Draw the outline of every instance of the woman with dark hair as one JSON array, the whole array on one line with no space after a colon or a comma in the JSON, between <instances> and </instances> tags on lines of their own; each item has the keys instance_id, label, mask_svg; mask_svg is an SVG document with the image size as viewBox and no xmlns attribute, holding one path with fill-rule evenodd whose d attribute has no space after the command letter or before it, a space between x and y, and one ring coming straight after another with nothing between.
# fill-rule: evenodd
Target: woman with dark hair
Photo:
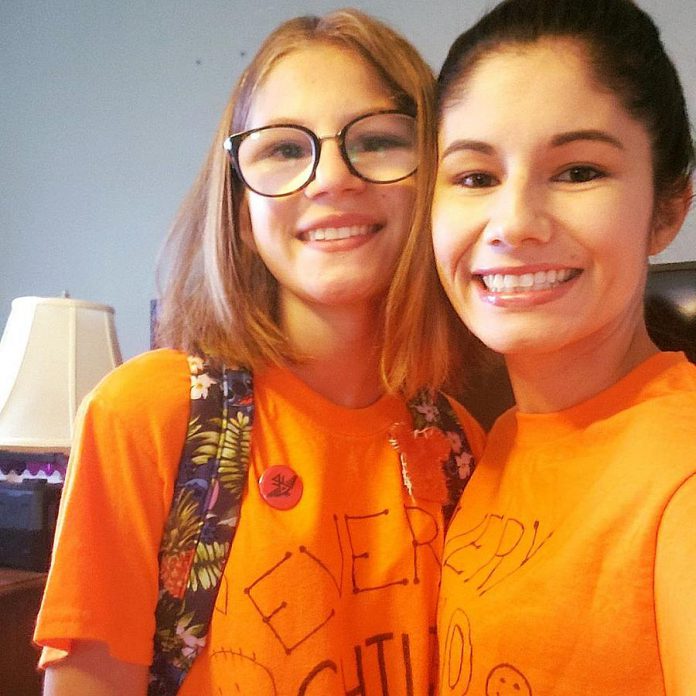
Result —
<instances>
[{"instance_id":1,"label":"woman with dark hair","mask_svg":"<svg viewBox=\"0 0 696 696\"><path fill-rule=\"evenodd\" d=\"M696 368L680 353L659 352L648 336L642 311L648 256L662 251L677 234L690 204L694 154L682 88L652 20L630 0L505 0L455 41L439 77L439 166L433 208L433 241L440 279L463 322L489 347L505 356L517 405L495 422L487 449L463 495L447 535L439 615L441 694L685 696L696 693L696 381Z\"/></svg>"}]
</instances>

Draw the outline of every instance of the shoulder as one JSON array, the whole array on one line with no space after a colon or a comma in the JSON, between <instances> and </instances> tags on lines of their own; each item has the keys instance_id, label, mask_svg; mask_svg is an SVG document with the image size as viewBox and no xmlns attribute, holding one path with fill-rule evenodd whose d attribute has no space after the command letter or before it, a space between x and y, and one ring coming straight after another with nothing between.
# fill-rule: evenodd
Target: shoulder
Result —
<instances>
[{"instance_id":1,"label":"shoulder","mask_svg":"<svg viewBox=\"0 0 696 696\"><path fill-rule=\"evenodd\" d=\"M635 437L644 442L646 446L656 450L664 457L676 458L677 452L683 453L682 462L691 465L691 469L696 469L696 367L684 359L677 362L648 384L636 406L626 413L626 425Z\"/></svg>"},{"instance_id":2,"label":"shoulder","mask_svg":"<svg viewBox=\"0 0 696 696\"><path fill-rule=\"evenodd\" d=\"M690 363L682 353L660 353L647 362L636 371L635 382L637 386L635 399L637 403L649 407L654 406L660 410L666 408L678 409L680 404L693 405L696 401L696 365ZM625 382L632 384L630 378Z\"/></svg>"},{"instance_id":3,"label":"shoulder","mask_svg":"<svg viewBox=\"0 0 696 696\"><path fill-rule=\"evenodd\" d=\"M173 397L179 401L187 399L190 380L187 357L184 353L168 349L159 349L136 356L116 368L103 378L92 391L88 398L92 401L126 409L133 405L144 406L149 402L160 403L168 397Z\"/></svg>"},{"instance_id":4,"label":"shoulder","mask_svg":"<svg viewBox=\"0 0 696 696\"><path fill-rule=\"evenodd\" d=\"M582 406L585 416L591 421L587 428L593 436L598 436L598 442L607 442L609 447L620 447L633 452L641 459L650 459L653 468L657 462L665 462L667 466L657 467L656 475L663 477L669 471L690 471L696 469L696 366L690 364L681 353L659 353L652 357L615 385Z\"/></svg>"},{"instance_id":5,"label":"shoulder","mask_svg":"<svg viewBox=\"0 0 696 696\"><path fill-rule=\"evenodd\" d=\"M186 353L169 349L159 349L146 352L134 357L117 367L104 377L94 390L95 394L101 397L111 398L116 397L124 393L141 394L158 387L166 388L177 382L184 384L189 382L189 371Z\"/></svg>"},{"instance_id":6,"label":"shoulder","mask_svg":"<svg viewBox=\"0 0 696 696\"><path fill-rule=\"evenodd\" d=\"M190 376L186 354L167 348L141 354L127 361L105 376L87 396L81 407L82 418L89 423L111 421L111 428L122 426L139 430L148 430L186 422L189 410Z\"/></svg>"}]
</instances>

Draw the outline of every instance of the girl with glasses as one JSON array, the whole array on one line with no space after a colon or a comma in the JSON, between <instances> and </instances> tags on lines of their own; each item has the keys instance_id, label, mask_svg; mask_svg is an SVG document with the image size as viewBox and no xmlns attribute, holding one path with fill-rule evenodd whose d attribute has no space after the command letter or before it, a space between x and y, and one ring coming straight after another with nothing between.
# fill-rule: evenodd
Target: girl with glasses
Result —
<instances>
[{"instance_id":1,"label":"girl with glasses","mask_svg":"<svg viewBox=\"0 0 696 696\"><path fill-rule=\"evenodd\" d=\"M659 352L648 335L643 315L643 296L649 256L663 250L677 234L690 204L694 155L683 91L652 20L630 0L505 0L455 41L439 76L439 165L432 216L434 246L440 278L461 318L485 344L504 355L518 406L501 416L489 434L488 445L447 532L439 616L440 694L681 695L696 693L696 587L694 526L696 522L696 368L680 353Z\"/></svg>"},{"instance_id":2,"label":"girl with glasses","mask_svg":"<svg viewBox=\"0 0 696 696\"><path fill-rule=\"evenodd\" d=\"M444 381L456 325L439 288L425 227L435 151L432 76L413 48L387 27L355 11L339 11L320 19L308 17L286 22L268 38L239 81L228 104L202 172L178 215L169 243L170 263L158 321L161 349L136 358L114 372L85 400L66 484L53 563L36 632L50 694L144 694L155 649L149 693L283 695L364 693L425 694L434 688L435 614L447 493L440 460L451 462L460 484L465 483L482 443L481 431L460 406L447 404L464 428L442 427L444 415L428 399L406 406L418 387ZM209 629L183 610L165 632L155 617L170 617L178 599L219 584ZM212 417L227 428L219 449L188 407L222 391L234 406ZM207 505L236 490L242 502L226 518L210 513L197 533L191 523L195 497L202 488ZM184 440L210 452L222 472L208 489L198 448L180 465ZM395 331L384 328L396 299L407 292L411 300ZM226 463L232 451L249 464L244 474ZM224 363L236 377L222 384L219 368ZM419 268L406 269L405 254L420 257ZM178 642L182 648L173 661L160 659ZM217 535L220 527L235 530L233 542ZM197 534L200 539L193 558L187 541ZM178 488L177 475L187 477L187 487ZM397 387L385 394L386 380Z\"/></svg>"}]
</instances>

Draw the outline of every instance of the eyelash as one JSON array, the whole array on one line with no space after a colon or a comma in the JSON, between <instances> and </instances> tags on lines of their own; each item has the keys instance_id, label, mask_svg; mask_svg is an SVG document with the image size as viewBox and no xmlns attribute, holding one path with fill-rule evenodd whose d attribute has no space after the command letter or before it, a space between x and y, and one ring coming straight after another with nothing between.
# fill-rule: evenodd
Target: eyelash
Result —
<instances>
[{"instance_id":1,"label":"eyelash","mask_svg":"<svg viewBox=\"0 0 696 696\"><path fill-rule=\"evenodd\" d=\"M608 175L603 171L594 166L588 165L575 165L564 170L554 177L552 180L570 183L587 183L596 179L604 178ZM581 173L585 175L589 174L589 177L577 179L573 179L573 174ZM570 178L563 178L566 174Z\"/></svg>"},{"instance_id":2,"label":"eyelash","mask_svg":"<svg viewBox=\"0 0 696 696\"><path fill-rule=\"evenodd\" d=\"M477 171L475 172L471 172L460 176L455 179L455 184L465 188L488 188L494 186L500 182L492 175L486 172ZM475 185L467 184L467 180L473 180L478 178L479 182ZM485 184L480 180L485 179Z\"/></svg>"},{"instance_id":3,"label":"eyelash","mask_svg":"<svg viewBox=\"0 0 696 696\"><path fill-rule=\"evenodd\" d=\"M587 183L607 176L607 173L594 166L588 165L575 165L565 169L551 179L554 181L575 184ZM454 182L457 186L468 188L477 189L493 187L499 183L499 180L491 174L483 171L476 171L467 173L456 178ZM577 174L581 174L579 178L575 178Z\"/></svg>"}]
</instances>

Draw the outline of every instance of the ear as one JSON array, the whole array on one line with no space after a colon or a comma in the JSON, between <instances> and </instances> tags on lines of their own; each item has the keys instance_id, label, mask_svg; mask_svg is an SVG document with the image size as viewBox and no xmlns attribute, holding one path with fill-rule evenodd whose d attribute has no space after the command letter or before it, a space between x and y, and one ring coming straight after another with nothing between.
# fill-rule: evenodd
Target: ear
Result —
<instances>
[{"instance_id":1,"label":"ear","mask_svg":"<svg viewBox=\"0 0 696 696\"><path fill-rule=\"evenodd\" d=\"M692 182L690 181L682 192L662 202L657 203L652 231L650 236L648 254L653 255L658 254L668 247L674 239L681 228L691 205L693 194Z\"/></svg>"}]
</instances>

